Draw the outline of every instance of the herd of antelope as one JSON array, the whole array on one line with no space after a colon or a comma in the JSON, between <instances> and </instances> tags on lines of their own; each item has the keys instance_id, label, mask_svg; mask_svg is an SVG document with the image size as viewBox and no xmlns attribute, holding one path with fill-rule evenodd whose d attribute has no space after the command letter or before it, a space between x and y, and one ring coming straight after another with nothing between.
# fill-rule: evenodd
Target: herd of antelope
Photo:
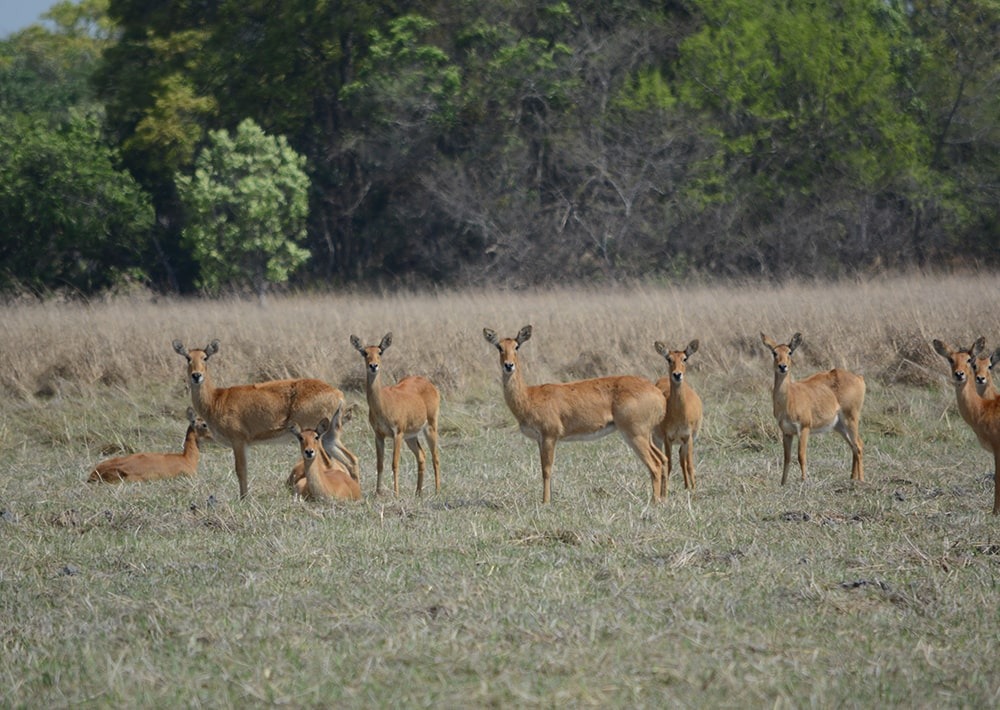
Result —
<instances>
[{"instance_id":1,"label":"herd of antelope","mask_svg":"<svg viewBox=\"0 0 1000 710\"><path fill-rule=\"evenodd\" d=\"M220 349L216 339L203 348L188 349L176 339L172 348L186 359L191 398L183 454L138 453L98 463L88 481L149 481L196 474L200 440L213 440L232 447L241 499L248 494L247 456L250 445L295 436L301 456L287 479L287 485L298 498L317 500L361 500L360 461L341 441L346 411L344 392L318 379L297 378L219 388L213 384L206 364ZM556 442L599 438L617 430L650 473L653 502L665 497L672 466L672 449L676 444L685 488L695 488L694 446L702 421L703 403L686 377L686 364L700 344L694 339L682 350L672 350L658 340L653 347L668 362L668 374L655 383L630 375L600 377L564 383L527 385L522 374L517 352L532 336L530 324L511 338L502 338L490 328L483 329L484 338L499 351L504 398L522 433L538 443L542 470L542 503L549 503ZM761 340L773 355L773 411L783 442L782 486L787 483L794 437L798 437L797 457L802 481L805 477L809 434L837 431L852 451L851 480L864 481L863 444L858 428L867 385L861 376L838 367L795 382L791 374L792 356L803 340L800 332L781 345L761 332ZM399 464L404 441L418 462L416 492L421 495L427 458L418 438L422 433L430 450L437 492L441 485L438 439L439 391L426 377L408 376L391 386L381 383L381 359L393 340L388 332L377 345L365 345L353 334L349 341L364 359L366 395L376 451L376 494L382 494L385 438L392 437L393 492L399 496ZM986 355L984 337L967 348L955 348L935 339L933 349L948 361L960 414L994 458L994 515L1000 514L1000 399L990 373L1000 358L1000 348Z\"/></svg>"}]
</instances>

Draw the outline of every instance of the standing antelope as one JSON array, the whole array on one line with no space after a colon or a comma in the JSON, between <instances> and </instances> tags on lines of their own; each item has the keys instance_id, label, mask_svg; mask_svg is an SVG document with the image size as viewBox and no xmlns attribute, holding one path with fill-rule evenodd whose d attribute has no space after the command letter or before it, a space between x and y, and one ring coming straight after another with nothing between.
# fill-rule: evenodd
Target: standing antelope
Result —
<instances>
[{"instance_id":1,"label":"standing antelope","mask_svg":"<svg viewBox=\"0 0 1000 710\"><path fill-rule=\"evenodd\" d=\"M331 421L325 418L313 429L302 429L293 422L288 428L299 441L302 458L293 469L286 484L302 499L322 500L359 500L363 497L358 482L352 478L346 468L340 462L332 460L323 447L322 437L331 427Z\"/></svg>"},{"instance_id":2,"label":"standing antelope","mask_svg":"<svg viewBox=\"0 0 1000 710\"><path fill-rule=\"evenodd\" d=\"M250 444L270 441L288 435L288 426L293 423L303 426L311 426L325 417L330 417L344 405L344 396L341 391L318 379L289 379L220 388L214 387L207 368L207 361L219 351L219 340L213 340L206 348L186 350L180 340L174 340L173 349L188 360L187 372L194 409L205 419L215 439L232 447L241 499L248 494L247 455ZM346 465L355 479L359 479L357 457L340 443L341 427L331 427L324 437L324 445L332 456Z\"/></svg>"},{"instance_id":3,"label":"standing antelope","mask_svg":"<svg viewBox=\"0 0 1000 710\"><path fill-rule=\"evenodd\" d=\"M505 401L518 422L522 433L539 444L543 484L543 504L550 502L550 483L556 443L561 440L573 441L599 438L617 430L646 466L651 476L654 502L660 500L662 475L665 456L652 441L652 435L663 419L666 405L664 394L647 380L632 376L611 376L572 382L526 386L520 371L517 352L520 346L531 337L532 329L530 325L522 328L515 338L500 339L494 330L484 328L484 338L499 350Z\"/></svg>"},{"instance_id":4,"label":"standing antelope","mask_svg":"<svg viewBox=\"0 0 1000 710\"><path fill-rule=\"evenodd\" d=\"M195 476L199 460L199 440L213 438L205 421L195 415L193 408L188 408L187 415L189 425L186 431L182 453L139 453L117 457L99 463L90 474L87 482L96 482L103 481L109 483L151 481L184 476Z\"/></svg>"},{"instance_id":5,"label":"standing antelope","mask_svg":"<svg viewBox=\"0 0 1000 710\"><path fill-rule=\"evenodd\" d=\"M956 350L939 340L934 340L933 345L937 353L948 360L952 373L952 383L955 387L959 413L974 432L981 446L988 451L992 452L994 457L994 496L993 515L1000 515L1000 398L986 399L979 395L972 384L972 366L975 358L976 344L969 348Z\"/></svg>"},{"instance_id":6,"label":"standing antelope","mask_svg":"<svg viewBox=\"0 0 1000 710\"><path fill-rule=\"evenodd\" d=\"M672 466L671 451L674 443L679 443L679 453L685 488L695 489L695 472L693 458L694 443L701 425L703 412L702 401L685 377L687 360L699 348L699 340L692 340L684 350L669 350L665 344L659 341L654 342L654 348L670 365L670 375L657 380L656 385L666 396L666 413L653 439L663 448L666 459L666 467L661 486L665 496Z\"/></svg>"},{"instance_id":7,"label":"standing antelope","mask_svg":"<svg viewBox=\"0 0 1000 710\"><path fill-rule=\"evenodd\" d=\"M762 341L772 352L774 363L773 412L783 436L783 451L784 455L782 485L786 483L791 457L792 438L798 435L798 458L802 480L806 478L807 445L810 433L824 433L832 429L840 433L850 446L853 454L851 480L863 481L863 443L859 433L859 422L866 389L864 378L844 369L833 369L827 372L817 373L799 382L793 381L790 371L792 354L802 342L802 335L796 332L788 344L777 344L761 332Z\"/></svg>"},{"instance_id":8,"label":"standing antelope","mask_svg":"<svg viewBox=\"0 0 1000 710\"><path fill-rule=\"evenodd\" d=\"M1000 348L996 349L993 353L986 355L981 354L985 347L985 337L980 337L969 350L974 357L972 368L975 379L975 387L978 394L985 399L993 399L998 397L998 391L992 377L992 370L994 366L1000 359Z\"/></svg>"},{"instance_id":9,"label":"standing antelope","mask_svg":"<svg viewBox=\"0 0 1000 710\"><path fill-rule=\"evenodd\" d=\"M421 495L425 468L425 456L417 436L423 431L430 449L435 477L435 490L440 491L440 477L437 423L440 405L440 393L429 380L420 376L408 376L391 386L382 386L380 379L382 354L391 346L392 334L387 332L378 345L364 346L357 336L350 335L350 343L364 357L366 376L366 391L369 408L369 421L375 435L377 477L376 494L381 494L385 439L388 435L393 437L393 455L392 464L394 493L399 496L399 467L402 445L404 440L416 458L418 467L416 493Z\"/></svg>"}]
</instances>

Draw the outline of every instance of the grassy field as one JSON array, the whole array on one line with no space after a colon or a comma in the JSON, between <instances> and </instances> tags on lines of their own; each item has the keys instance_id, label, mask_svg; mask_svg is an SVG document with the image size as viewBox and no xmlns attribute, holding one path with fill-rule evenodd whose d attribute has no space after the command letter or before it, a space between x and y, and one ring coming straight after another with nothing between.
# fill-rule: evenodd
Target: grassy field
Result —
<instances>
[{"instance_id":1,"label":"grassy field","mask_svg":"<svg viewBox=\"0 0 1000 710\"><path fill-rule=\"evenodd\" d=\"M0 480L0 707L127 706L598 707L991 707L1000 702L1000 520L992 516L992 460L958 416L945 362L930 347L932 337L967 346L979 335L1000 346L1000 292L994 275L893 277L837 284L742 285L386 295L303 295L273 299L265 310L252 303L135 299L88 305L54 303L0 306L0 446L7 472ZM362 460L364 502L326 506L292 500L282 485L299 452L292 440L251 450L249 498L240 502L229 449L207 445L197 478L137 485L86 485L90 465L123 451L179 451L189 397L173 338L193 347L221 339L212 372L218 386L285 376L318 376L342 387L358 408L344 438ZM705 427L696 449L698 491L688 494L675 471L667 501L651 507L648 475L619 437L557 446L552 505L542 506L537 446L519 434L503 401L497 352L482 337L483 326L508 336L530 322L535 334L519 353L531 384L626 372L655 379L665 372L653 340L677 347L700 338L688 375L705 402ZM780 442L770 409L771 359L758 336L762 330L782 343L802 331L796 374L842 365L864 375L869 388L860 428L866 444L866 483L850 484L850 449L834 434L811 439L809 480L780 487ZM374 497L374 448L366 417L361 358L348 342L351 334L373 343L388 330L395 338L383 361L389 379L423 373L442 389L442 492L416 499L414 459L404 451L400 497Z\"/></svg>"}]
</instances>

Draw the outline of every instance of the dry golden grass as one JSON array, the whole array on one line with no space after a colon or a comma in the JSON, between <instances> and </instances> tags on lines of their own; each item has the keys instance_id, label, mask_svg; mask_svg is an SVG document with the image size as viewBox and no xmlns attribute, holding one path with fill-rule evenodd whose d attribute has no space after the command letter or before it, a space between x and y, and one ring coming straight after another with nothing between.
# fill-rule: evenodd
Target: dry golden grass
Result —
<instances>
[{"instance_id":1,"label":"dry golden grass","mask_svg":"<svg viewBox=\"0 0 1000 710\"><path fill-rule=\"evenodd\" d=\"M833 284L743 285L424 294L295 296L256 303L142 299L89 305L51 304L0 307L0 453L8 469L0 482L0 706L247 706L682 706L992 706L1000 695L994 660L999 649L997 519L989 514L992 462L957 415L944 361L930 347L932 337L967 345L980 335L1000 346L1000 291L993 276L913 276ZM442 494L415 499L413 458L403 454L400 498L372 496L374 447L364 414L349 423L344 439L361 456L364 502L329 506L293 502L282 484L298 453L293 443L251 451L249 500L238 501L230 451L208 445L197 478L145 485L87 486L82 479L96 459L125 450L180 450L188 397L175 337L192 346L222 341L212 369L219 386L289 375L321 377L344 388L364 412L362 363L348 336L372 342L390 330L394 336L386 377L427 375L442 389ZM557 448L552 505L542 507L537 447L518 433L502 399L498 358L481 334L484 326L509 336L530 322L535 333L520 353L531 383L628 372L656 379L664 368L653 341L676 347L700 338L689 379L705 401L705 424L696 450L699 489L691 496L673 479L668 501L651 508L648 476L617 438ZM801 330L796 375L840 365L866 375L869 390L860 426L866 445L866 483L849 484L849 449L833 434L810 441L810 481L780 487L780 446L770 408L771 364L760 330L782 342Z\"/></svg>"},{"instance_id":2,"label":"dry golden grass","mask_svg":"<svg viewBox=\"0 0 1000 710\"><path fill-rule=\"evenodd\" d=\"M531 322L535 335L522 354L532 383L629 372L655 378L662 367L651 343L657 338L677 345L696 337L703 343L695 364L712 380L728 380L728 387L770 383L762 364L761 330L783 343L796 331L804 332L804 345L798 353L798 371L843 365L884 382L930 383L942 374L929 343L935 337L963 342L984 333L992 344L1000 341L996 276L886 277L833 284L793 284L782 286L739 284L686 288L645 286L589 291L576 288L543 292L469 291L456 294L304 295L273 299L266 309L247 301L140 299L86 305L51 303L0 307L4 344L0 351L0 385L5 396L25 400L75 394L92 388L169 386L179 391L183 386L181 360L169 345L175 337L193 348L218 337L222 350L213 363L218 386L289 376L320 377L354 391L363 391L362 367L347 338L353 333L368 342L392 330L394 342L389 374L418 373L431 377L451 400L476 399L497 380L497 365L480 332L488 325L504 336Z\"/></svg>"}]
</instances>

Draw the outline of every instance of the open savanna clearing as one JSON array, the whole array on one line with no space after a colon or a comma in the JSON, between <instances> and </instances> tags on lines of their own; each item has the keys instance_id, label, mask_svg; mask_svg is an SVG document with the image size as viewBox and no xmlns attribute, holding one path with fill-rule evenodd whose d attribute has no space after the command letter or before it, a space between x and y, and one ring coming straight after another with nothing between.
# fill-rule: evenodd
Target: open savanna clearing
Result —
<instances>
[{"instance_id":1,"label":"open savanna clearing","mask_svg":"<svg viewBox=\"0 0 1000 710\"><path fill-rule=\"evenodd\" d=\"M582 291L287 296L268 305L196 300L11 305L0 308L0 455L0 706L259 706L602 706L994 706L1000 692L995 660L1000 644L1000 520L992 516L993 462L958 415L946 363L930 346L934 337L965 347L983 334L990 349L1000 345L1000 294L994 276L910 276L851 283L622 288ZM196 477L133 485L87 485L93 463L124 451L180 451L186 425L185 361L170 347L173 338L198 348L218 338L212 373L219 387L282 377L319 377L341 388L355 407L343 439L361 459L362 502L323 505L293 500L283 485L300 452L295 439L250 449L248 498L240 501L230 448L206 443ZM666 501L652 506L649 473L619 437L556 446L551 503L543 506L538 447L518 432L502 395L497 351L482 338L486 326L509 338L527 323L535 330L518 354L528 384L627 373L656 380L667 367L653 341L678 349L699 338L686 375L704 402L704 423L694 451L698 487L690 494L675 469ZM808 479L781 486L781 444L771 407L772 357L759 338L762 331L782 343L801 331L794 376L840 366L865 376L867 392L859 430L865 442L865 482L850 481L851 450L836 433L811 437ZM409 449L401 455L401 496L374 496L375 457L364 392L364 366L349 337L373 344L391 330L394 342L382 359L383 379L423 374L440 388L441 493L415 497L416 467Z\"/></svg>"}]
</instances>

